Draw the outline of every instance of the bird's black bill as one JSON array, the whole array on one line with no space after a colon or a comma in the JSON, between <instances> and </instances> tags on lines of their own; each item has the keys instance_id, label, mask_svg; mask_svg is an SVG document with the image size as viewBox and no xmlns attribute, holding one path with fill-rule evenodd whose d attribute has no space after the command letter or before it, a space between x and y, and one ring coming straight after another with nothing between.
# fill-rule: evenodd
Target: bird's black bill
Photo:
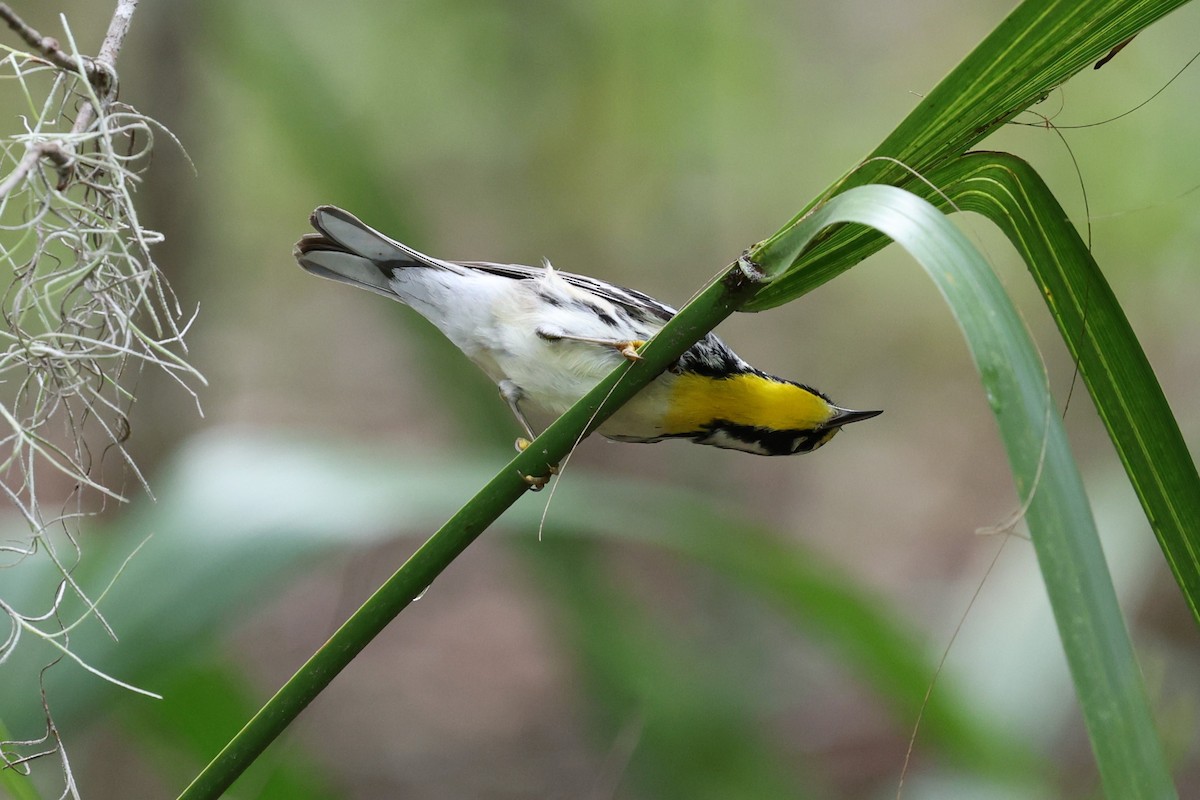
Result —
<instances>
[{"instance_id":1,"label":"bird's black bill","mask_svg":"<svg viewBox=\"0 0 1200 800\"><path fill-rule=\"evenodd\" d=\"M826 427L841 426L851 423L868 419L875 417L884 412L880 410L859 411L835 407L837 413L826 425Z\"/></svg>"}]
</instances>

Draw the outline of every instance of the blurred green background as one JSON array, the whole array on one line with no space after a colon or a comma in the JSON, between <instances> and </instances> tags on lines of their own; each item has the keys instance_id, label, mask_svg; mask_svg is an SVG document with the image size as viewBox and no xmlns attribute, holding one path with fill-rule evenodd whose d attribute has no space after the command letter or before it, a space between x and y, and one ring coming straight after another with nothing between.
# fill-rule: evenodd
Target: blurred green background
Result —
<instances>
[{"instance_id":1,"label":"blurred green background","mask_svg":"<svg viewBox=\"0 0 1200 800\"><path fill-rule=\"evenodd\" d=\"M122 97L180 138L197 170L163 136L140 196L144 223L168 236L156 255L184 304L201 308L189 340L193 363L208 377L199 418L189 397L159 375L145 374L134 411L131 447L160 498L108 516L94 533L98 565L84 569L98 588L142 534L155 535L114 590L109 616L124 643L94 652L97 665L168 696L161 704L101 687L70 663L53 669L48 683L85 797L169 796L486 475L507 461L517 428L491 384L407 308L305 275L289 255L315 204L338 204L423 251L450 258L554 264L642 290L677 307L751 243L771 233L885 136L911 107L1011 9L1012 2L806 3L562 2L172 2L143 2L121 57ZM737 315L718 331L744 357L766 370L820 387L843 405L887 410L809 458L765 459L678 443L638 446L586 441L566 466L558 494L531 495L477 543L314 704L239 797L895 797L921 698L981 579L985 584L950 650L903 784L905 797L1093 797L1097 790L1087 746L1029 542L998 537L974 533L1004 520L1018 505L991 415L955 326L929 284L903 254L887 250L803 300L763 315ZM1193 450L1200 438L1196 245L1200 230L1195 69L1138 112L1101 127L1064 131L1086 186L1094 251L1139 334ZM1200 791L1196 728L1200 640L1081 385L1066 417L1184 797ZM1141 35L1103 70L1082 74L1036 108L1063 127L1109 119L1151 96L1194 54L1200 11L1194 3ZM1060 404L1073 386L1073 368L1022 266L999 235L965 218L1028 317ZM1078 176L1060 137L1045 127L1010 127L984 145L1017 152L1042 171L1080 227L1088 224ZM18 8L42 32L57 33L62 10L84 49L99 44L112 4L92 0Z\"/></svg>"}]
</instances>

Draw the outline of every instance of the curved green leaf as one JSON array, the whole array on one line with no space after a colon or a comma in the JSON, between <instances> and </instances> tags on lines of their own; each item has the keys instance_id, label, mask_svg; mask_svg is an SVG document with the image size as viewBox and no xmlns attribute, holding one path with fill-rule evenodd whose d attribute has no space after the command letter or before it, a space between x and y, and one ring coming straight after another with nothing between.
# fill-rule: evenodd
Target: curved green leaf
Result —
<instances>
[{"instance_id":1,"label":"curved green leaf","mask_svg":"<svg viewBox=\"0 0 1200 800\"><path fill-rule=\"evenodd\" d=\"M925 188L933 202L946 207L947 199L961 209L977 212L996 222L1023 256L1079 369L1184 596L1196 619L1200 621L1200 500L1200 476L1152 368L1118 302L1088 248L1043 180L1026 162L1008 153L971 153L939 168L926 177L944 193L944 198Z\"/></svg>"},{"instance_id":2,"label":"curved green leaf","mask_svg":"<svg viewBox=\"0 0 1200 800\"><path fill-rule=\"evenodd\" d=\"M874 227L904 247L923 265L950 307L964 333L1000 428L1020 496L1027 505L1027 520L1105 789L1112 798L1158 798L1175 796L1132 649L1098 539L1087 498L1049 392L1039 357L1020 319L999 282L978 252L942 213L926 201L895 187L867 186L843 193L796 225L780 233L752 253L771 277L783 277L817 233L833 222L851 221Z\"/></svg>"},{"instance_id":3,"label":"curved green leaf","mask_svg":"<svg viewBox=\"0 0 1200 800\"><path fill-rule=\"evenodd\" d=\"M927 182L914 184L913 191L946 211L967 209L988 217L1002 229L1023 257L1079 369L1193 616L1200 622L1200 491L1200 476L1148 359L1090 251L1043 180L1026 162L1010 154L978 151L950 161L926 175ZM798 264L789 275L766 289L778 300L794 299L823 277Z\"/></svg>"}]
</instances>

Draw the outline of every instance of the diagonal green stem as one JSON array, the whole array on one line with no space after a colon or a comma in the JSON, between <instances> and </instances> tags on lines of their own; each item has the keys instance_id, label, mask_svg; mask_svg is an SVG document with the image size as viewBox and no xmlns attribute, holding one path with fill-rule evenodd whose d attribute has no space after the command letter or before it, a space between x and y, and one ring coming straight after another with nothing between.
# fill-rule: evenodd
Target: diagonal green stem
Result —
<instances>
[{"instance_id":1,"label":"diagonal green stem","mask_svg":"<svg viewBox=\"0 0 1200 800\"><path fill-rule=\"evenodd\" d=\"M549 466L562 460L586 432L592 431L728 315L757 288L754 270L736 263L683 310L642 350L643 360L615 370L517 456L412 555L277 692L179 796L179 800L217 798L376 635L427 587L465 548L530 488L523 475L545 475Z\"/></svg>"}]
</instances>

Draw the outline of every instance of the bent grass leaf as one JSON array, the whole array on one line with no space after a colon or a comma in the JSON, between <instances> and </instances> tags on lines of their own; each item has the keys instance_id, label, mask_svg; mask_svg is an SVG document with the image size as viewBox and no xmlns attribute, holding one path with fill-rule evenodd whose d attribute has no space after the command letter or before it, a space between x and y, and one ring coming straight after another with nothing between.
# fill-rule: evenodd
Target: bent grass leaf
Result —
<instances>
[{"instance_id":1,"label":"bent grass leaf","mask_svg":"<svg viewBox=\"0 0 1200 800\"><path fill-rule=\"evenodd\" d=\"M1012 154L977 151L946 162L910 188L946 212L955 210L974 211L987 217L1005 233L1024 260L1079 370L1193 616L1200 622L1200 526L1200 477L1174 416L1148 360L1118 302L1088 248L1041 177L1027 163ZM826 278L803 259L762 292L777 300L795 299Z\"/></svg>"},{"instance_id":2,"label":"bent grass leaf","mask_svg":"<svg viewBox=\"0 0 1200 800\"><path fill-rule=\"evenodd\" d=\"M981 213L1001 228L1022 255L1078 367L1170 567L1195 618L1200 622L1200 542L1194 540L1200 530L1200 476L1153 370L1117 300L1092 255L1041 177L1024 161L1011 154L980 152L950 162L926 176L945 196L924 189L933 203L945 207L951 202L961 210Z\"/></svg>"},{"instance_id":3,"label":"bent grass leaf","mask_svg":"<svg viewBox=\"0 0 1200 800\"><path fill-rule=\"evenodd\" d=\"M942 294L963 332L1000 429L1020 498L1027 506L1026 517L1106 793L1112 798L1175 797L1136 661L1117 601L1084 489L1049 391L1040 358L1003 288L978 251L935 206L906 191L891 186L866 186L848 190L759 247L751 255L769 276L783 276L801 267L789 267L819 232L834 223L849 222L872 226L899 244L919 261Z\"/></svg>"}]
</instances>

